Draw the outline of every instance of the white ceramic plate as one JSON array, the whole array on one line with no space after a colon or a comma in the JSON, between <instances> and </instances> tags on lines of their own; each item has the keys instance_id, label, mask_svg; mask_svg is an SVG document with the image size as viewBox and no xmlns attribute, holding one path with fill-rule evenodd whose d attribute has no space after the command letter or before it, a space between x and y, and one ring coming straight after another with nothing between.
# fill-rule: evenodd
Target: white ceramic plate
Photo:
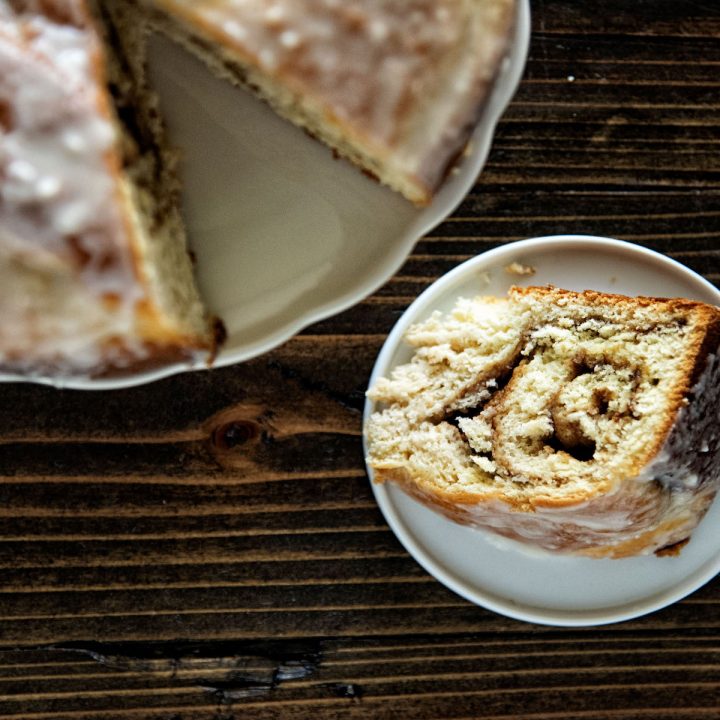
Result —
<instances>
[{"instance_id":1,"label":"white ceramic plate","mask_svg":"<svg viewBox=\"0 0 720 720\"><path fill-rule=\"evenodd\" d=\"M644 557L616 560L598 560L533 552L511 541L499 541L482 531L461 526L426 508L391 484L372 486L381 509L402 544L426 570L459 595L489 609L514 618L550 625L577 626L609 623L636 617L670 604L696 590L720 571L720 499L715 501L679 557ZM582 236L555 236L511 243L473 258L441 278L417 298L393 329L377 360L370 383L411 358L411 351L401 340L409 325L426 319L433 310L449 311L459 296L504 295L511 285L550 284L572 290L590 289L629 295L684 297L720 305L720 292L703 278L673 260L638 246L610 239ZM511 275L504 270L513 260L536 268L536 274L530 278ZM366 419L375 406L369 401L365 409Z\"/></svg>"},{"instance_id":2,"label":"white ceramic plate","mask_svg":"<svg viewBox=\"0 0 720 720\"><path fill-rule=\"evenodd\" d=\"M201 63L176 46L157 38L151 49L152 82L159 92L172 140L183 152L184 201L191 245L197 257L198 280L207 305L226 325L229 337L214 365L218 367L245 361L278 346L306 326L347 309L375 291L397 271L419 238L448 216L468 193L487 158L496 124L514 94L524 70L530 40L530 0L521 0L512 49L472 139L470 154L428 207L421 210L369 179L346 162L334 160L331 151L279 117L251 95L213 77ZM31 381L82 389L112 389L142 384L184 371L207 369L204 362L195 365L175 364L148 372L106 380L30 378ZM22 381L28 378L4 375L0 381Z\"/></svg>"}]
</instances>

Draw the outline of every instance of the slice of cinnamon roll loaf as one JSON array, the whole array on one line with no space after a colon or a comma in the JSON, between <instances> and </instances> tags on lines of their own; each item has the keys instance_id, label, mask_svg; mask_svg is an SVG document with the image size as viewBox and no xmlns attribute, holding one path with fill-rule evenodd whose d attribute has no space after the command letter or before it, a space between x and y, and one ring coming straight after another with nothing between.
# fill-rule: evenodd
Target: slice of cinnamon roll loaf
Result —
<instances>
[{"instance_id":1,"label":"slice of cinnamon roll loaf","mask_svg":"<svg viewBox=\"0 0 720 720\"><path fill-rule=\"evenodd\" d=\"M380 406L366 424L370 463L377 482L394 481L415 497L454 520L553 551L613 557L652 553L687 540L712 501L720 482L720 364L716 355L720 339L720 310L689 300L623 297L589 291L578 293L552 288L513 288L506 298L461 299L449 315L436 314L408 331L406 341L416 348L412 361L393 370L392 377L380 379L368 393Z\"/></svg>"}]
</instances>

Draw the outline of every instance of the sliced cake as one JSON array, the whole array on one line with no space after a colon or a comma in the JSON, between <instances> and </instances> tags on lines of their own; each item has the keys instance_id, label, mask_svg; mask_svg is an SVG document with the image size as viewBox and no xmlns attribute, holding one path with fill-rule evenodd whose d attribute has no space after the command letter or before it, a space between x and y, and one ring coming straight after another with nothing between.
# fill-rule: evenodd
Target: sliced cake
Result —
<instances>
[{"instance_id":1,"label":"sliced cake","mask_svg":"<svg viewBox=\"0 0 720 720\"><path fill-rule=\"evenodd\" d=\"M510 45L518 0L243 0L118 0L112 4L147 8L159 28L191 50L221 74L255 91L283 116L302 127L385 184L419 205L427 205L464 149L481 114Z\"/></svg>"},{"instance_id":2,"label":"sliced cake","mask_svg":"<svg viewBox=\"0 0 720 720\"><path fill-rule=\"evenodd\" d=\"M369 394L380 406L367 422L368 458L377 482L394 481L418 499L457 521L552 551L614 557L651 553L685 541L704 514L720 484L720 364L716 355L720 341L720 311L715 307L686 300L624 297L588 291L579 293L547 288L513 288L507 298L461 299L447 316L437 313L408 332L406 341L416 349L412 360L375 384Z\"/></svg>"}]
</instances>

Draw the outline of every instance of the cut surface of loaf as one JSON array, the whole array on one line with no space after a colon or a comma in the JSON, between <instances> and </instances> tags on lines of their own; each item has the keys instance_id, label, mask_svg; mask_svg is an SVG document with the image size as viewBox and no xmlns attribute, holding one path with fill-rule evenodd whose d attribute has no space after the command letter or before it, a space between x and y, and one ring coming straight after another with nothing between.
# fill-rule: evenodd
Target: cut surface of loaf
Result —
<instances>
[{"instance_id":1,"label":"cut surface of loaf","mask_svg":"<svg viewBox=\"0 0 720 720\"><path fill-rule=\"evenodd\" d=\"M180 215L172 154L167 150L154 99L142 76L143 39L137 27L119 36L107 4L74 0L0 0L0 293L0 369L7 372L70 376L101 375L193 357L206 357L215 347L215 333L197 294Z\"/></svg>"},{"instance_id":2,"label":"cut surface of loaf","mask_svg":"<svg viewBox=\"0 0 720 720\"><path fill-rule=\"evenodd\" d=\"M406 341L415 349L412 360L378 381L368 394L379 406L367 422L368 461L378 482L393 481L426 504L456 520L552 551L616 557L650 553L686 540L709 506L720 483L720 365L716 355L720 341L720 311L715 307L686 300L626 297L592 292L576 293L553 288L515 288L504 298L461 299L448 315L437 313L408 331Z\"/></svg>"},{"instance_id":3,"label":"cut surface of loaf","mask_svg":"<svg viewBox=\"0 0 720 720\"><path fill-rule=\"evenodd\" d=\"M420 206L428 203L466 146L507 53L514 26L517 0L358 0L351 2L323 0L121 0L129 5L146 7L160 29L189 48L221 74L255 91L283 116L297 124L384 183Z\"/></svg>"}]
</instances>

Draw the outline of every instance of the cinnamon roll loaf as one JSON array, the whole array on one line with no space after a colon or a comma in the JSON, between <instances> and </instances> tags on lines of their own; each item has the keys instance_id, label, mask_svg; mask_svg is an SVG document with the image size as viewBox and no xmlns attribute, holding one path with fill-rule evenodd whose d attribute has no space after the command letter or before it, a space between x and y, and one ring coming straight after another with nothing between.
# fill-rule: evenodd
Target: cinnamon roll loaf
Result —
<instances>
[{"instance_id":1,"label":"cinnamon roll loaf","mask_svg":"<svg viewBox=\"0 0 720 720\"><path fill-rule=\"evenodd\" d=\"M215 345L215 332L196 291L179 210L179 197L172 153L167 149L155 99L145 84L140 65L133 58L142 58L142 49L128 35L121 43L105 20L100 4L77 0L0 0L0 359L0 370L28 375L95 376L184 359L208 357Z\"/></svg>"},{"instance_id":2,"label":"cinnamon roll loaf","mask_svg":"<svg viewBox=\"0 0 720 720\"><path fill-rule=\"evenodd\" d=\"M615 558L666 550L687 540L709 506L720 484L720 310L689 300L626 297L588 291L579 293L548 287L514 288L503 298L461 299L449 315L436 314L408 331L406 340L415 350L412 360L375 384L368 393L380 406L367 422L368 461L378 482L393 481L419 500L456 521L552 551Z\"/></svg>"},{"instance_id":3,"label":"cinnamon roll loaf","mask_svg":"<svg viewBox=\"0 0 720 720\"><path fill-rule=\"evenodd\" d=\"M280 114L300 126L381 181L420 206L428 203L466 146L510 46L518 0L195 0L112 0L107 7L127 5L147 8L155 24L229 79L252 89Z\"/></svg>"}]
</instances>

